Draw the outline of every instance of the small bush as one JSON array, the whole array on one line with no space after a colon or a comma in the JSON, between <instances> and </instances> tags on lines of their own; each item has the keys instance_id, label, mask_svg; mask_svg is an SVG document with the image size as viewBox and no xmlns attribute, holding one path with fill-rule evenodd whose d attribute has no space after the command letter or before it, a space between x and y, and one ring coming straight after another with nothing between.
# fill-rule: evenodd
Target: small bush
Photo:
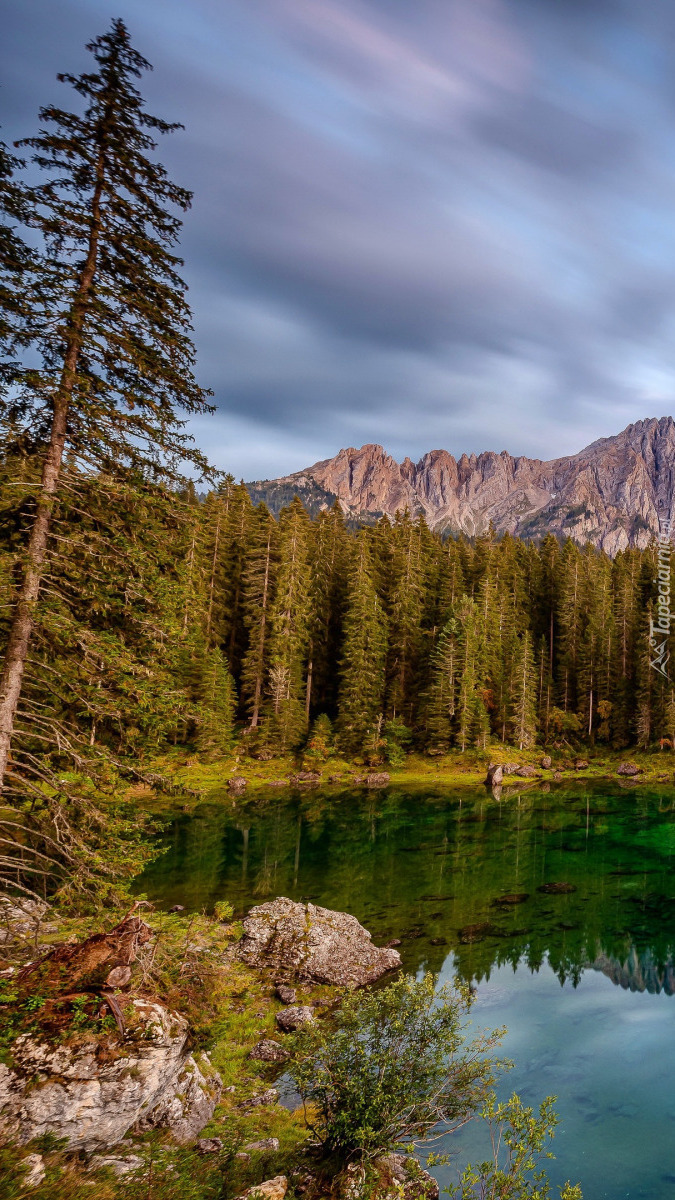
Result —
<instances>
[{"instance_id":1,"label":"small bush","mask_svg":"<svg viewBox=\"0 0 675 1200\"><path fill-rule=\"evenodd\" d=\"M308 1126L322 1143L325 1151L342 1159L373 1157L414 1141L424 1140L439 1121L451 1128L458 1128L480 1109L490 1093L498 1063L491 1056L501 1031L465 1043L463 1019L472 1001L467 990L446 986L436 990L436 979L429 974L419 981L404 976L382 990L355 993L344 1001L338 1014L339 1028L312 1027L295 1037L296 1060L288 1070L304 1103Z\"/></svg>"}]
</instances>

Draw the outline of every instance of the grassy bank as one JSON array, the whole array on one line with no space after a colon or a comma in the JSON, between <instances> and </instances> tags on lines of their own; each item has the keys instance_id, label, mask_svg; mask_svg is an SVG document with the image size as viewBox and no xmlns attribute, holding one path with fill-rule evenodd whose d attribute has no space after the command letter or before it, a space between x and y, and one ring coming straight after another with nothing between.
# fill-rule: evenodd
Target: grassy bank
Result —
<instances>
[{"instance_id":1,"label":"grassy bank","mask_svg":"<svg viewBox=\"0 0 675 1200\"><path fill-rule=\"evenodd\" d=\"M494 743L484 750L455 751L443 756L431 757L421 754L409 754L399 766L384 764L373 767L361 761L350 761L336 756L319 763L301 763L292 755L281 756L262 761L235 754L212 762L204 761L180 748L152 761L151 769L167 778L179 789L186 789L185 801L189 804L191 792L196 800L213 793L227 794L229 781L236 777L246 779L248 789L288 786L299 769L317 771L321 777L321 786L336 787L360 786L370 772L388 772L391 785L476 786L483 783L488 763L495 762L531 766L541 774L542 781L555 781L558 774L566 780L619 780L618 769L621 763L629 761L640 767L640 775L634 778L643 782L673 782L675 778L675 753L671 751L646 751L631 749L618 752L603 750L577 751L570 749L550 751L552 762L550 770L540 768L544 752L540 749L519 751L508 745ZM132 789L131 794L152 803L152 790L141 785Z\"/></svg>"},{"instance_id":2,"label":"grassy bank","mask_svg":"<svg viewBox=\"0 0 675 1200\"><path fill-rule=\"evenodd\" d=\"M189 1018L192 1054L208 1053L211 1068L220 1074L225 1089L214 1116L200 1136L220 1139L223 1147L215 1154L201 1155L194 1146L177 1146L166 1131L126 1135L124 1142L107 1152L114 1157L133 1156L142 1161L136 1172L118 1178L112 1165L92 1171L81 1154L69 1153L51 1137L43 1137L26 1146L0 1148L0 1195L10 1200L30 1194L36 1200L88 1200L94 1194L101 1200L207 1200L211 1197L233 1197L262 1179L302 1171L307 1130L301 1112L293 1112L277 1103L248 1107L251 1100L271 1087L282 1068L249 1058L250 1050L263 1037L281 1038L274 1019L282 1005L275 999L273 983L241 963L232 951L241 929L203 914L188 915L142 912L155 935L147 952L134 965L131 994L154 999ZM62 918L52 909L36 934L15 937L3 946L0 985L0 1061L11 1067L13 1041L23 1034L65 1045L82 1037L109 1038L110 1031L93 1011L89 1016L78 1009L56 1034L43 1015L49 1010L49 996L36 993L20 1005L7 968L16 968L53 945L111 928L124 915L121 910L107 912L104 919L89 917ZM22 1184L23 1165L28 1154L41 1154L46 1172L44 1180L27 1194ZM330 1004L335 993L328 988L298 989L298 1003ZM279 1150L245 1151L247 1143L278 1138Z\"/></svg>"}]
</instances>

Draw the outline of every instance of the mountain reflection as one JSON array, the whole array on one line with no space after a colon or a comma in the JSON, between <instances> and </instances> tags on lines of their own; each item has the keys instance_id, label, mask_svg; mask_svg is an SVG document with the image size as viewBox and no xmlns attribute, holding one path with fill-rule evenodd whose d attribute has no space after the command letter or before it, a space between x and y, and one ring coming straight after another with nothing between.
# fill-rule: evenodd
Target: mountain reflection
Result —
<instances>
[{"instance_id":1,"label":"mountain reflection","mask_svg":"<svg viewBox=\"0 0 675 1200\"><path fill-rule=\"evenodd\" d=\"M675 877L671 864L675 851L675 789L598 785L504 791L498 798L478 789L276 792L236 803L215 797L188 816L180 814L164 836L165 852L137 879L137 888L163 907L179 903L190 909L211 909L218 899L229 898L238 912L279 894L354 913L381 943L399 937L405 969L439 971L451 953L459 976L468 981L484 981L498 965L524 966L535 973L546 959L562 984L576 984L586 969L598 970L624 989L672 994L675 990Z\"/></svg>"}]
</instances>

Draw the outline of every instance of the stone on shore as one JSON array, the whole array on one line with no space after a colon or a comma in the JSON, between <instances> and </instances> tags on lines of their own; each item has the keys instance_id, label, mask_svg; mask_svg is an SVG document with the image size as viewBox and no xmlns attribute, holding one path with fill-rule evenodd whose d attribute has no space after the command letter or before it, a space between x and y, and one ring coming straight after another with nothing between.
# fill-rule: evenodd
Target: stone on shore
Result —
<instances>
[{"instance_id":1,"label":"stone on shore","mask_svg":"<svg viewBox=\"0 0 675 1200\"><path fill-rule=\"evenodd\" d=\"M297 903L281 896L274 901L252 908L244 921L244 932L239 951L241 958L252 967L271 970L277 978L347 987L359 987L372 983L388 972L397 969L401 962L399 953L392 948L379 948L373 945L370 933L350 914L332 911L312 904Z\"/></svg>"}]
</instances>

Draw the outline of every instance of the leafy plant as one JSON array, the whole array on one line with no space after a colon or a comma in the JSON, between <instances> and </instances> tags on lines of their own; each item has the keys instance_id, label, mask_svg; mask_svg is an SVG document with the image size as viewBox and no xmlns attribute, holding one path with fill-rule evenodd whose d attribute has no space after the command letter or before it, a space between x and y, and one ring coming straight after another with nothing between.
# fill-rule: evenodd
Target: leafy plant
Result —
<instances>
[{"instance_id":1,"label":"leafy plant","mask_svg":"<svg viewBox=\"0 0 675 1200\"><path fill-rule=\"evenodd\" d=\"M545 1171L537 1168L541 1157L550 1159L555 1156L545 1149L559 1120L554 1110L555 1097L547 1097L541 1104L537 1116L531 1107L525 1107L516 1093L505 1104L498 1104L493 1096L488 1101L482 1114L490 1125L493 1158L476 1166L468 1165L462 1175L459 1185L448 1193L455 1200L550 1200L550 1187ZM567 1182L560 1192L560 1200L583 1200L581 1187ZM441 1159L430 1156L427 1165L432 1166Z\"/></svg>"},{"instance_id":2,"label":"leafy plant","mask_svg":"<svg viewBox=\"0 0 675 1200\"><path fill-rule=\"evenodd\" d=\"M339 1028L314 1026L296 1036L296 1059L288 1070L304 1103L308 1125L327 1151L345 1160L354 1157L371 1158L407 1143L426 1140L440 1121L454 1130L471 1118L488 1099L498 1063L491 1055L500 1038L500 1030L466 1043L462 1021L472 1002L467 988L445 986L436 991L436 978L428 973L421 981L405 976L379 991L357 993L345 999L339 1011Z\"/></svg>"}]
</instances>

